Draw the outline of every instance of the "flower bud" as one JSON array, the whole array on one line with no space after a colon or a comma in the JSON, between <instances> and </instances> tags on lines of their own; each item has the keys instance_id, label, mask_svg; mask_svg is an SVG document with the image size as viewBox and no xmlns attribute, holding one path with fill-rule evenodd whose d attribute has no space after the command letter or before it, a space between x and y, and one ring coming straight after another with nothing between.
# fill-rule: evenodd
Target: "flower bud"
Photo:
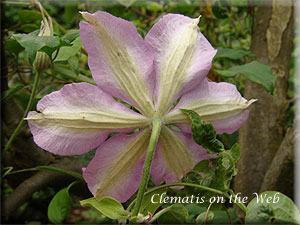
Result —
<instances>
[{"instance_id":1,"label":"flower bud","mask_svg":"<svg viewBox=\"0 0 300 225\"><path fill-rule=\"evenodd\" d=\"M50 60L49 56L44 52L40 52L38 51L36 55L35 61L34 61L33 65L35 69L39 72L41 72L44 70L49 68ZM53 36L53 30L51 18L49 16L48 21L45 17L41 23L40 31L38 36Z\"/></svg>"}]
</instances>

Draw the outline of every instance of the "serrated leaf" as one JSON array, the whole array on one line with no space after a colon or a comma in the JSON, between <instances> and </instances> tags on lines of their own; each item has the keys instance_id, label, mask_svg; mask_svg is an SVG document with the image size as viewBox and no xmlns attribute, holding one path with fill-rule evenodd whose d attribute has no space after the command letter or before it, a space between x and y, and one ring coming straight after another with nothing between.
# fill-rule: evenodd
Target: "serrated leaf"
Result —
<instances>
[{"instance_id":1,"label":"serrated leaf","mask_svg":"<svg viewBox=\"0 0 300 225\"><path fill-rule=\"evenodd\" d=\"M276 79L274 75L272 74L271 67L264 64L258 62L258 61L254 61L252 62L241 66L237 66L227 69L229 70L217 70L213 71L220 75L226 77L233 77L237 75L237 74L241 74L248 78L250 80L256 83L263 85L263 86L268 92L272 93L273 91L273 85Z\"/></svg>"},{"instance_id":2,"label":"serrated leaf","mask_svg":"<svg viewBox=\"0 0 300 225\"><path fill-rule=\"evenodd\" d=\"M196 224L209 224L213 223L214 215L215 214L211 211L208 212L203 212L197 216L196 220ZM206 216L206 213L207 213L207 218Z\"/></svg>"},{"instance_id":3,"label":"serrated leaf","mask_svg":"<svg viewBox=\"0 0 300 225\"><path fill-rule=\"evenodd\" d=\"M236 162L232 156L231 152L233 148L234 148L236 152L238 148L238 150L240 149L235 146L233 146L230 150L226 150L220 154L218 159L216 159L216 163L215 178L216 178L213 182L211 186L217 189L222 190L227 190L229 189L232 178L236 175L236 171L235 164Z\"/></svg>"},{"instance_id":4,"label":"serrated leaf","mask_svg":"<svg viewBox=\"0 0 300 225\"><path fill-rule=\"evenodd\" d=\"M245 221L246 223L263 224L270 223L293 224L300 224L300 214L298 209L290 198L283 194L279 192L271 191L267 191L262 193L257 197L251 200L247 207Z\"/></svg>"},{"instance_id":5,"label":"serrated leaf","mask_svg":"<svg viewBox=\"0 0 300 225\"><path fill-rule=\"evenodd\" d=\"M69 189L74 185L78 183L78 181L74 181L67 187L60 190L52 199L48 207L48 217L51 222L55 224L62 224L64 220L68 214L70 207L71 199L69 193Z\"/></svg>"},{"instance_id":6,"label":"serrated leaf","mask_svg":"<svg viewBox=\"0 0 300 225\"><path fill-rule=\"evenodd\" d=\"M174 205L170 206L170 210L169 210L158 218L158 223L161 224L186 224L189 215L188 212L184 206L180 204L172 204Z\"/></svg>"},{"instance_id":7,"label":"serrated leaf","mask_svg":"<svg viewBox=\"0 0 300 225\"><path fill-rule=\"evenodd\" d=\"M220 141L216 139L216 132L214 128L210 122L202 121L199 115L195 112L191 110L183 109L179 109L184 113L190 118L191 122L191 129L193 138L195 142L205 148L209 154L217 154L223 151L224 150L224 146L223 145Z\"/></svg>"},{"instance_id":8,"label":"serrated leaf","mask_svg":"<svg viewBox=\"0 0 300 225\"><path fill-rule=\"evenodd\" d=\"M230 150L226 150L220 153L218 157L207 160L201 161L194 167L193 171L187 174L183 179L184 182L191 183L199 184L205 186L210 187L221 190L228 190L232 179L237 173L237 169L235 168L235 164L239 157L239 148L237 144L234 144ZM199 193L204 196L206 200L215 195L215 194L210 192L204 191L200 191L195 188L185 187L185 191L190 195L193 194L195 195Z\"/></svg>"},{"instance_id":9,"label":"serrated leaf","mask_svg":"<svg viewBox=\"0 0 300 225\"><path fill-rule=\"evenodd\" d=\"M224 48L221 47L216 49L218 50L216 55L215 58L227 58L235 60L243 58L247 56L253 57L256 56L249 51L246 51L241 49L237 49L225 48Z\"/></svg>"},{"instance_id":10,"label":"serrated leaf","mask_svg":"<svg viewBox=\"0 0 300 225\"><path fill-rule=\"evenodd\" d=\"M240 156L240 150L238 144L236 144L238 143L234 144L231 148L229 152L234 160L235 163L239 160Z\"/></svg>"},{"instance_id":11,"label":"serrated leaf","mask_svg":"<svg viewBox=\"0 0 300 225\"><path fill-rule=\"evenodd\" d=\"M94 197L92 198L91 198L80 201L80 204L83 206L87 206L92 207L96 209L100 212L107 217L111 219L127 219L127 218L130 213L124 209L121 203L113 198L109 197L105 197L101 199L99 199Z\"/></svg>"}]
</instances>

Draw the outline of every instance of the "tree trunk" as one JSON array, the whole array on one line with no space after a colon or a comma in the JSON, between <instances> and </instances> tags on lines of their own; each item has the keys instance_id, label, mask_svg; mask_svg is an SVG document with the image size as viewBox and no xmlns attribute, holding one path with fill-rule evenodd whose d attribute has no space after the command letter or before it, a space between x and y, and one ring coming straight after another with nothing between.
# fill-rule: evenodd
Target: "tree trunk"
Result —
<instances>
[{"instance_id":1,"label":"tree trunk","mask_svg":"<svg viewBox=\"0 0 300 225\"><path fill-rule=\"evenodd\" d=\"M261 85L252 82L248 80L245 87L245 96L248 100L253 98L258 100L250 109L250 115L248 121L239 131L239 142L241 150L241 157L237 165L238 171L234 186L235 192L241 192L242 196L247 196L251 199L254 197L253 192L260 192L263 183L264 183L263 190L278 190L292 197L293 193L293 184L281 191L280 186L274 186L275 181L270 182L266 181L265 175L271 164L284 139L287 129L285 122L288 107L287 98L288 80L290 65L293 35L293 4L291 0L283 2L274 0L271 6L259 6L253 26L251 50L257 57L257 60L272 67L272 71L276 78L273 95L267 93ZM292 171L293 166L291 160L283 166ZM277 175L278 178L285 179L281 175ZM286 180L280 180L282 184ZM291 141L292 137L287 139ZM285 156L288 154L281 154Z\"/></svg>"}]
</instances>

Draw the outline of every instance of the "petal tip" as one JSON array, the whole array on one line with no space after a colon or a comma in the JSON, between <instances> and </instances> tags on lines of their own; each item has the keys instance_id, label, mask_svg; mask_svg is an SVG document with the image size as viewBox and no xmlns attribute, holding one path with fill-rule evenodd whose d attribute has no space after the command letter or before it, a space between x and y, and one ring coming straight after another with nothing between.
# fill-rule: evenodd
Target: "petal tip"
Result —
<instances>
[{"instance_id":1,"label":"petal tip","mask_svg":"<svg viewBox=\"0 0 300 225\"><path fill-rule=\"evenodd\" d=\"M88 21L90 23L95 23L96 21L96 20L94 16L95 15L85 11L79 11L79 12L82 16L82 17Z\"/></svg>"},{"instance_id":2,"label":"petal tip","mask_svg":"<svg viewBox=\"0 0 300 225\"><path fill-rule=\"evenodd\" d=\"M203 15L199 15L198 17L194 19L194 24L197 26L199 23L202 16Z\"/></svg>"},{"instance_id":3,"label":"petal tip","mask_svg":"<svg viewBox=\"0 0 300 225\"><path fill-rule=\"evenodd\" d=\"M257 99L252 99L247 102L248 107L254 103L255 102L259 100Z\"/></svg>"}]
</instances>

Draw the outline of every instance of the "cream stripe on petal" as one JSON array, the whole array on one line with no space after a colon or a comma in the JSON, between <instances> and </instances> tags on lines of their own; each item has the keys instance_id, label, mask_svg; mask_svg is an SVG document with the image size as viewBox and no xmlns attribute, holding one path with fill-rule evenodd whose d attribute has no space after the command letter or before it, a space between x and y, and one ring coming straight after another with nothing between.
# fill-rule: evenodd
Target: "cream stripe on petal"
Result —
<instances>
[{"instance_id":1,"label":"cream stripe on petal","mask_svg":"<svg viewBox=\"0 0 300 225\"><path fill-rule=\"evenodd\" d=\"M159 114L163 115L167 110L171 102L178 93L182 87L182 85L185 81L192 63L196 46L198 34L198 25L199 19L195 19L194 22L185 27L185 28L182 32L172 39L170 41L169 47L170 51L161 64L160 78L158 101L158 105L157 110Z\"/></svg>"},{"instance_id":2,"label":"cream stripe on petal","mask_svg":"<svg viewBox=\"0 0 300 225\"><path fill-rule=\"evenodd\" d=\"M248 101L243 98L235 99L223 101L213 100L214 99L208 100L199 100L186 105L182 106L182 108L192 110L198 113L203 120L211 122L218 120L224 119L236 115L245 110L256 100L252 100ZM189 118L185 114L181 112L179 108L171 112L165 116L165 122L169 124L170 123L178 123L176 124L185 123L190 123Z\"/></svg>"},{"instance_id":3,"label":"cream stripe on petal","mask_svg":"<svg viewBox=\"0 0 300 225\"><path fill-rule=\"evenodd\" d=\"M159 116L163 116L169 109L176 100L179 97L197 87L204 78L210 69L212 60L216 52L210 44L200 32L198 26L199 18L194 19L178 14L167 14L160 19L152 28L146 36L145 40L153 49L155 56L155 70L157 74L156 81L156 88L155 93L157 97L157 101L156 108Z\"/></svg>"},{"instance_id":4,"label":"cream stripe on petal","mask_svg":"<svg viewBox=\"0 0 300 225\"><path fill-rule=\"evenodd\" d=\"M217 121L221 121L225 119L231 119L236 116L237 120L238 120L240 113L246 112L249 107L252 103L256 101L255 99L249 101L242 97L238 91L235 85L228 83L220 82L222 83L208 82L205 78L198 87L182 96L179 102L174 109L170 112L164 117L165 123L170 124L170 123L179 124L190 124L190 121L186 115L179 110L182 109L189 109L197 112L203 120L211 122ZM243 125L239 122L238 122L239 126Z\"/></svg>"},{"instance_id":5,"label":"cream stripe on petal","mask_svg":"<svg viewBox=\"0 0 300 225\"><path fill-rule=\"evenodd\" d=\"M114 188L114 187L120 180L125 177L137 162L139 160L145 155L148 146L150 135L149 131L150 130L146 129L135 139L125 147L119 155L111 162L111 166L106 170L106 175L101 181L98 185L96 192L96 196L101 196L105 195L105 192L109 191Z\"/></svg>"},{"instance_id":6,"label":"cream stripe on petal","mask_svg":"<svg viewBox=\"0 0 300 225\"><path fill-rule=\"evenodd\" d=\"M155 154L153 160L153 165L151 168L151 175L155 184L158 185L164 180L167 183L177 182L181 180L181 178L194 168L194 167L199 161L211 158L216 156L207 154L207 151L203 149L200 145L196 144L193 139L192 134L188 133L178 132L168 128L165 125L162 129L161 134Z\"/></svg>"},{"instance_id":7,"label":"cream stripe on petal","mask_svg":"<svg viewBox=\"0 0 300 225\"><path fill-rule=\"evenodd\" d=\"M192 169L195 164L195 162L192 156L182 141L171 131L167 127L163 126L161 131L161 135L159 141L160 144L163 152L163 157L167 166L175 175L175 180L180 180L186 173Z\"/></svg>"},{"instance_id":8,"label":"cream stripe on petal","mask_svg":"<svg viewBox=\"0 0 300 225\"><path fill-rule=\"evenodd\" d=\"M88 182L89 187L96 197L100 198L106 196L111 196L123 202L127 200L137 189L141 178L144 159L148 146L151 133L149 127L135 134L131 135L120 134L113 137L99 147L94 158L88 166L84 174L85 178Z\"/></svg>"},{"instance_id":9,"label":"cream stripe on petal","mask_svg":"<svg viewBox=\"0 0 300 225\"><path fill-rule=\"evenodd\" d=\"M125 94L132 100L134 105L146 115L153 115L154 111L153 112L152 100L150 99L152 95L151 91L143 78L141 67L144 65L137 65L136 57L133 46L126 46L127 42L119 41L124 37L117 37L113 36L113 32L108 31L107 29L108 24L102 25L106 22L99 19L100 18L110 19L105 17L107 14L100 12L93 14L82 12L83 16L88 20L89 24L96 34L98 39L98 44L101 44L101 52L105 65L108 66L112 76L110 79L114 79ZM94 76L95 81L105 90L107 89L100 77ZM118 27L109 27L109 29L118 29ZM95 45L95 51L100 51ZM82 22L82 29L86 25ZM96 60L92 58L88 60ZM99 68L101 69L101 65L99 64ZM93 74L93 68L91 68L92 72ZM91 56L88 57L95 57Z\"/></svg>"},{"instance_id":10,"label":"cream stripe on petal","mask_svg":"<svg viewBox=\"0 0 300 225\"><path fill-rule=\"evenodd\" d=\"M38 112L30 112L26 118L37 145L44 149L56 154L66 155L81 154L99 146L107 137L110 132L128 132L138 127L143 128L149 124L148 119L144 116L134 112L125 106L115 100L109 95L104 92L97 86L85 83L74 83L66 85L61 89L43 97L39 102L37 106Z\"/></svg>"},{"instance_id":11,"label":"cream stripe on petal","mask_svg":"<svg viewBox=\"0 0 300 225\"><path fill-rule=\"evenodd\" d=\"M103 111L93 112L85 112L83 111L79 113L73 112L62 112L40 113L32 112L29 117L26 118L26 120L39 125L54 126L58 128L75 129L85 129L109 130L119 130L138 127L144 127L149 124L147 117L138 116L106 110L107 111Z\"/></svg>"}]
</instances>

